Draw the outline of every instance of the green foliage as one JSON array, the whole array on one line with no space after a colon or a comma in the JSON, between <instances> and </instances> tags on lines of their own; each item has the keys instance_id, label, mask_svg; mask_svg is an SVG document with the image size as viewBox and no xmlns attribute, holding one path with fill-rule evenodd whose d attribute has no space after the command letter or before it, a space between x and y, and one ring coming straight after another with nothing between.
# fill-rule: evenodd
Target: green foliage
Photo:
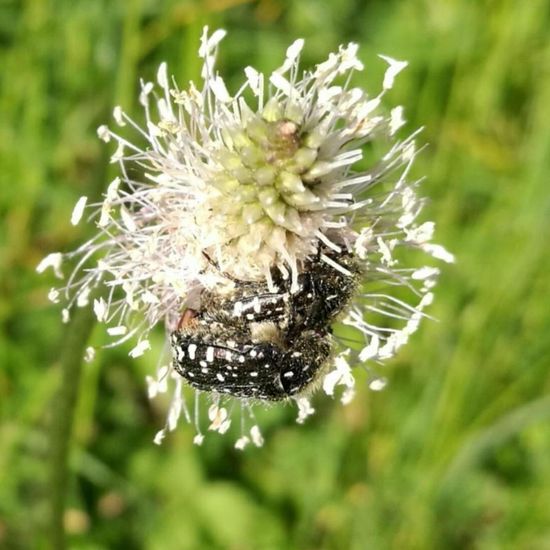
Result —
<instances>
[{"instance_id":1,"label":"green foliage","mask_svg":"<svg viewBox=\"0 0 550 550\"><path fill-rule=\"evenodd\" d=\"M352 548L539 549L550 547L550 411L548 367L550 354L550 256L546 250L550 227L550 40L550 3L546 0L359 1L267 0L160 1L4 0L0 6L0 317L0 547L41 548L48 542L45 534L47 426L59 380L58 356L65 339L58 310L45 300L52 281L33 272L40 258L50 251L70 249L88 229L68 226L73 203L81 195L99 194L109 177L105 149L95 137L95 127L109 119L110 108L119 103L139 121L138 77L153 78L159 61L165 60L181 83L198 76L197 44L202 24L229 29L220 54L220 68L236 86L244 63L266 71L276 67L293 37L306 37L305 63L316 63L344 41L358 41L367 70L356 81L377 91L384 64L375 56L379 52L411 61L390 97L406 106L410 129L423 125L428 148L419 158L415 175L427 175L424 190L430 198L429 217L438 223L438 239L457 255L458 264L445 269L432 311L439 323L426 323L403 353L387 367L390 384L380 395L363 388L349 407L317 399L318 414L304 426L295 426L290 409L260 411L267 445L241 453L232 449L233 438L210 437L202 448L193 447L191 429L183 427L158 448L150 440L163 421L163 404L146 402L143 376L155 368L153 354L132 362L124 349L101 353L94 363L84 365L76 420L67 519L71 549L119 548L175 549L186 548Z\"/></svg>"}]
</instances>

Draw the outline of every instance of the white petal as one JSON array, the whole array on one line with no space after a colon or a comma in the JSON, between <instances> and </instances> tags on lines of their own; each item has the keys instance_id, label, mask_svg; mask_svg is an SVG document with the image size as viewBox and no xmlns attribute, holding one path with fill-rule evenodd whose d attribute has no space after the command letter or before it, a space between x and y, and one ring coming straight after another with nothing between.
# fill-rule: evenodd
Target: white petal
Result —
<instances>
[{"instance_id":1,"label":"white petal","mask_svg":"<svg viewBox=\"0 0 550 550\"><path fill-rule=\"evenodd\" d=\"M222 422L218 428L218 433L222 434L226 433L230 426L232 420L228 419L223 422Z\"/></svg>"},{"instance_id":2,"label":"white petal","mask_svg":"<svg viewBox=\"0 0 550 550\"><path fill-rule=\"evenodd\" d=\"M159 299L156 295L151 292L147 290L142 294L141 299L143 303L148 304L156 304L161 303Z\"/></svg>"},{"instance_id":3,"label":"white petal","mask_svg":"<svg viewBox=\"0 0 550 550\"><path fill-rule=\"evenodd\" d=\"M369 388L373 391L380 391L384 389L386 387L387 383L387 379L383 378L377 378L372 380L371 380L369 384Z\"/></svg>"},{"instance_id":4,"label":"white petal","mask_svg":"<svg viewBox=\"0 0 550 550\"><path fill-rule=\"evenodd\" d=\"M383 89L387 90L392 88L394 82L395 76L405 68L408 64L407 62L403 61L396 60L390 57L382 55L378 56L389 64L389 66L385 73L383 81Z\"/></svg>"},{"instance_id":5,"label":"white petal","mask_svg":"<svg viewBox=\"0 0 550 550\"><path fill-rule=\"evenodd\" d=\"M133 358L136 358L144 354L144 352L150 349L150 344L148 340L145 339L141 341L129 352L129 356Z\"/></svg>"},{"instance_id":6,"label":"white petal","mask_svg":"<svg viewBox=\"0 0 550 550\"><path fill-rule=\"evenodd\" d=\"M363 103L357 111L357 119L365 119L374 111L378 108L381 103L381 97L376 97Z\"/></svg>"},{"instance_id":7,"label":"white petal","mask_svg":"<svg viewBox=\"0 0 550 550\"><path fill-rule=\"evenodd\" d=\"M435 276L439 274L440 270L434 267L425 266L416 270L412 273L411 278L415 280L424 280Z\"/></svg>"},{"instance_id":8,"label":"white petal","mask_svg":"<svg viewBox=\"0 0 550 550\"><path fill-rule=\"evenodd\" d=\"M338 69L340 74L348 71L351 69L355 70L362 71L364 67L357 57L357 53L359 48L358 44L352 42L345 47L341 47L339 52L341 60L340 65Z\"/></svg>"},{"instance_id":9,"label":"white petal","mask_svg":"<svg viewBox=\"0 0 550 550\"><path fill-rule=\"evenodd\" d=\"M149 121L148 123L147 121L147 128L150 135L154 138L162 137L164 133L162 129L157 125Z\"/></svg>"},{"instance_id":10,"label":"white petal","mask_svg":"<svg viewBox=\"0 0 550 550\"><path fill-rule=\"evenodd\" d=\"M311 405L310 401L306 397L301 397L295 400L298 406L298 416L296 422L300 424L304 423L308 416L314 414L315 410Z\"/></svg>"},{"instance_id":11,"label":"white petal","mask_svg":"<svg viewBox=\"0 0 550 550\"><path fill-rule=\"evenodd\" d=\"M89 363L90 362L94 359L95 355L95 351L96 351L94 347L89 346L89 347L86 348L84 357L84 361Z\"/></svg>"},{"instance_id":12,"label":"white petal","mask_svg":"<svg viewBox=\"0 0 550 550\"><path fill-rule=\"evenodd\" d=\"M224 29L218 29L213 33L211 37L207 38L208 27L204 27L203 34L202 42L201 46L199 50L199 56L204 57L211 53L217 46L227 33Z\"/></svg>"},{"instance_id":13,"label":"white petal","mask_svg":"<svg viewBox=\"0 0 550 550\"><path fill-rule=\"evenodd\" d=\"M115 106L113 110L113 119L114 117L116 123L121 127L126 125L126 123L123 116L123 112L121 107L119 106Z\"/></svg>"},{"instance_id":14,"label":"white petal","mask_svg":"<svg viewBox=\"0 0 550 550\"><path fill-rule=\"evenodd\" d=\"M151 82L143 83L142 81L142 89L140 94L139 97L140 104L145 107L148 105L148 97L155 85Z\"/></svg>"},{"instance_id":15,"label":"white petal","mask_svg":"<svg viewBox=\"0 0 550 550\"><path fill-rule=\"evenodd\" d=\"M279 73L273 73L270 77L270 82L279 90L287 96L291 96L294 89L288 80Z\"/></svg>"},{"instance_id":16,"label":"white petal","mask_svg":"<svg viewBox=\"0 0 550 550\"><path fill-rule=\"evenodd\" d=\"M158 391L158 385L156 381L153 377L149 376L146 376L145 379L147 386L148 393L148 397L149 399L153 399L157 395Z\"/></svg>"},{"instance_id":17,"label":"white petal","mask_svg":"<svg viewBox=\"0 0 550 550\"><path fill-rule=\"evenodd\" d=\"M173 401L170 407L167 422L167 424L169 431L173 431L177 426L178 421L181 414L182 408L182 402L180 397L176 397Z\"/></svg>"},{"instance_id":18,"label":"white petal","mask_svg":"<svg viewBox=\"0 0 550 550\"><path fill-rule=\"evenodd\" d=\"M412 143L407 144L402 153L402 158L404 162L409 162L413 160L416 154L416 147L414 142L410 142Z\"/></svg>"},{"instance_id":19,"label":"white petal","mask_svg":"<svg viewBox=\"0 0 550 550\"><path fill-rule=\"evenodd\" d=\"M323 389L326 394L330 396L334 395L334 390L341 377L341 373L337 370L339 369L334 369L325 376L323 380Z\"/></svg>"},{"instance_id":20,"label":"white petal","mask_svg":"<svg viewBox=\"0 0 550 550\"><path fill-rule=\"evenodd\" d=\"M292 43L287 49L286 54L286 58L293 61L299 56L304 46L304 39L299 38Z\"/></svg>"},{"instance_id":21,"label":"white petal","mask_svg":"<svg viewBox=\"0 0 550 550\"><path fill-rule=\"evenodd\" d=\"M217 100L223 103L227 103L231 101L231 97L226 88L224 80L221 77L217 76L211 80L209 84Z\"/></svg>"},{"instance_id":22,"label":"white petal","mask_svg":"<svg viewBox=\"0 0 550 550\"><path fill-rule=\"evenodd\" d=\"M155 436L153 441L155 445L160 445L165 437L166 431L167 430L163 429L159 431L158 431Z\"/></svg>"},{"instance_id":23,"label":"white petal","mask_svg":"<svg viewBox=\"0 0 550 550\"><path fill-rule=\"evenodd\" d=\"M132 232L136 232L137 227L132 216L124 206L121 206L120 209L121 218L128 231Z\"/></svg>"},{"instance_id":24,"label":"white petal","mask_svg":"<svg viewBox=\"0 0 550 550\"><path fill-rule=\"evenodd\" d=\"M218 412L219 408L217 404L213 404L209 407L208 412L208 416L210 421L214 421L216 419Z\"/></svg>"},{"instance_id":25,"label":"white petal","mask_svg":"<svg viewBox=\"0 0 550 550\"><path fill-rule=\"evenodd\" d=\"M244 71L248 81L250 87L255 96L259 96L261 93L261 82L264 76L261 74L252 67L248 65Z\"/></svg>"},{"instance_id":26,"label":"white petal","mask_svg":"<svg viewBox=\"0 0 550 550\"><path fill-rule=\"evenodd\" d=\"M249 444L250 440L247 436L243 436L236 440L234 447L239 450L242 450Z\"/></svg>"},{"instance_id":27,"label":"white petal","mask_svg":"<svg viewBox=\"0 0 550 550\"><path fill-rule=\"evenodd\" d=\"M374 237L374 230L370 227L364 227L360 232L354 244L354 248L356 253L360 259L366 259L369 249Z\"/></svg>"},{"instance_id":28,"label":"white petal","mask_svg":"<svg viewBox=\"0 0 550 550\"><path fill-rule=\"evenodd\" d=\"M111 327L107 328L107 331L108 335L113 336L121 336L126 334L127 332L127 327L122 325L118 325L120 326Z\"/></svg>"},{"instance_id":29,"label":"white petal","mask_svg":"<svg viewBox=\"0 0 550 550\"><path fill-rule=\"evenodd\" d=\"M372 358L377 356L379 348L379 343L380 343L378 335L373 335L368 345L362 349L359 355L359 360L364 362Z\"/></svg>"},{"instance_id":30,"label":"white petal","mask_svg":"<svg viewBox=\"0 0 550 550\"><path fill-rule=\"evenodd\" d=\"M77 297L76 303L77 307L84 307L88 305L89 301L90 288L88 287L83 287L79 293Z\"/></svg>"},{"instance_id":31,"label":"white petal","mask_svg":"<svg viewBox=\"0 0 550 550\"><path fill-rule=\"evenodd\" d=\"M343 385L350 389L354 388L355 382L349 363L342 354L335 358L335 369L326 375L323 381L323 389L327 395L334 395L334 390L336 385Z\"/></svg>"},{"instance_id":32,"label":"white petal","mask_svg":"<svg viewBox=\"0 0 550 550\"><path fill-rule=\"evenodd\" d=\"M286 72L294 65L302 50L304 45L304 39L297 39L287 48L285 61L281 67L276 70L277 73L282 74Z\"/></svg>"},{"instance_id":33,"label":"white petal","mask_svg":"<svg viewBox=\"0 0 550 550\"><path fill-rule=\"evenodd\" d=\"M96 316L98 322L104 322L106 318L107 312L107 305L103 298L98 299L94 299L93 309Z\"/></svg>"},{"instance_id":34,"label":"white petal","mask_svg":"<svg viewBox=\"0 0 550 550\"><path fill-rule=\"evenodd\" d=\"M454 255L448 252L443 246L429 243L426 243L421 246L421 249L428 253L433 257L441 260L447 263L454 263L455 259Z\"/></svg>"},{"instance_id":35,"label":"white petal","mask_svg":"<svg viewBox=\"0 0 550 550\"><path fill-rule=\"evenodd\" d=\"M87 196L82 196L77 202L72 212L71 219L71 223L74 227L78 224L82 217L87 201Z\"/></svg>"},{"instance_id":36,"label":"white petal","mask_svg":"<svg viewBox=\"0 0 550 550\"><path fill-rule=\"evenodd\" d=\"M98 226L100 227L104 227L108 225L110 220L110 216L111 206L110 202L106 199L103 203L101 210L100 218L98 222Z\"/></svg>"},{"instance_id":37,"label":"white petal","mask_svg":"<svg viewBox=\"0 0 550 550\"><path fill-rule=\"evenodd\" d=\"M430 305L433 303L434 295L433 293L426 293L422 298L417 308L417 309L421 310L425 307Z\"/></svg>"},{"instance_id":38,"label":"white petal","mask_svg":"<svg viewBox=\"0 0 550 550\"><path fill-rule=\"evenodd\" d=\"M36 268L36 272L40 273L44 272L48 267L52 267L57 278L63 278L63 275L60 269L61 267L63 257L61 253L51 253L41 260L41 261Z\"/></svg>"},{"instance_id":39,"label":"white petal","mask_svg":"<svg viewBox=\"0 0 550 550\"><path fill-rule=\"evenodd\" d=\"M435 223L433 222L429 221L424 223L419 226L414 228L407 231L407 241L411 241L420 244L427 242L431 240L433 236L435 228Z\"/></svg>"},{"instance_id":40,"label":"white petal","mask_svg":"<svg viewBox=\"0 0 550 550\"><path fill-rule=\"evenodd\" d=\"M404 110L402 106L397 106L391 110L390 117L390 135L393 136L406 122L403 116Z\"/></svg>"},{"instance_id":41,"label":"white petal","mask_svg":"<svg viewBox=\"0 0 550 550\"><path fill-rule=\"evenodd\" d=\"M250 430L250 434L252 441L256 447L260 447L264 445L264 440L258 425L254 425Z\"/></svg>"},{"instance_id":42,"label":"white petal","mask_svg":"<svg viewBox=\"0 0 550 550\"><path fill-rule=\"evenodd\" d=\"M121 160L124 156L125 145L123 141L119 141L116 150L111 157L110 160L111 163L115 163Z\"/></svg>"},{"instance_id":43,"label":"white petal","mask_svg":"<svg viewBox=\"0 0 550 550\"><path fill-rule=\"evenodd\" d=\"M157 71L157 81L160 86L165 89L169 88L168 78L167 73L167 66L166 62L162 62L159 66L158 70Z\"/></svg>"},{"instance_id":44,"label":"white petal","mask_svg":"<svg viewBox=\"0 0 550 550\"><path fill-rule=\"evenodd\" d=\"M109 129L106 125L102 125L97 128L97 134L100 139L107 143L111 140L111 135Z\"/></svg>"},{"instance_id":45,"label":"white petal","mask_svg":"<svg viewBox=\"0 0 550 550\"><path fill-rule=\"evenodd\" d=\"M346 405L350 403L353 399L355 395L355 388L351 387L349 387L345 389L346 390L342 393L341 402L342 404Z\"/></svg>"},{"instance_id":46,"label":"white petal","mask_svg":"<svg viewBox=\"0 0 550 550\"><path fill-rule=\"evenodd\" d=\"M381 258L382 263L390 267L394 262L392 256L391 250L387 243L379 236L377 239L377 244L382 257Z\"/></svg>"},{"instance_id":47,"label":"white petal","mask_svg":"<svg viewBox=\"0 0 550 550\"><path fill-rule=\"evenodd\" d=\"M223 407L218 407L215 403L209 408L208 415L211 423L208 429L213 431L217 431L222 434L226 432L230 425L230 419L228 419L228 414L227 410Z\"/></svg>"}]
</instances>

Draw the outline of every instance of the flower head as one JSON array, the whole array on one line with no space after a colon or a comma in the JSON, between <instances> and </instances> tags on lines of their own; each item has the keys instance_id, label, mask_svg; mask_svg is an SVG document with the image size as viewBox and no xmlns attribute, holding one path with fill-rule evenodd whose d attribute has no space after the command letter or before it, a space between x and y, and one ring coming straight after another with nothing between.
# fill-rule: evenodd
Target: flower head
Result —
<instances>
[{"instance_id":1,"label":"flower head","mask_svg":"<svg viewBox=\"0 0 550 550\"><path fill-rule=\"evenodd\" d=\"M300 277L307 271L315 276L314 262L327 265L344 276L358 278L353 303L347 303L343 323L353 327L365 343L353 353L331 335L332 368L323 370L320 384L328 395L333 395L338 384L346 386L341 401L348 402L353 395L354 379L350 365L380 362L392 356L416 329L432 296L437 267L409 267L399 264L399 249L412 248L449 262L453 256L431 241L434 223L416 223L422 204L416 194L417 182L409 182L409 171L415 156L414 134L402 140L394 136L404 123L402 106L385 111L381 100L407 63L380 56L387 65L381 92L374 97L349 84L352 73L363 69L354 43L344 46L310 71L300 73L299 60L304 40L296 40L288 49L284 63L268 77L247 66L243 86L232 96L215 68L216 51L226 32L219 30L209 36L205 28L198 53L203 61L201 89L191 83L184 91L168 75L166 64L160 64L156 84L142 81L140 98L145 114L145 126L138 125L119 107L114 108L114 121L120 132L103 125L98 130L99 138L117 144L111 160L120 166L120 175L109 184L102 204L89 206L84 196L76 204L70 221L76 225L87 210L99 230L96 236L70 254L51 254L38 265L39 272L51 266L60 277L62 260L77 258L76 266L62 289L50 291L52 301L65 297L64 320L73 306L86 306L91 289L100 286L105 292L91 304L99 322L105 323L114 345L133 338L132 358L149 350L148 332L161 321L169 333L178 333L185 311L201 311L205 295L226 295L240 285L265 284L267 294L280 292L281 280L289 280L287 301L300 292ZM181 413L192 420L182 390L185 380L169 365L148 380L150 397L166 391L169 379L176 386L166 428L173 430ZM220 394L214 392L208 414L211 429L224 434L232 419ZM236 447L263 442L248 399L241 400L242 413L253 426L238 438ZM367 146L376 140L387 147L383 156L365 168L357 169ZM313 412L306 391L292 396L298 405L300 422ZM417 301L410 305L391 292L398 287L406 288ZM259 336L266 322L251 337L255 344L272 343L276 337ZM344 251L355 259L353 272L339 259ZM196 443L202 442L199 420L195 412ZM371 389L381 389L384 381L378 377L370 381ZM129 129L138 137L134 142L124 137ZM280 339L282 323L271 322Z\"/></svg>"}]
</instances>

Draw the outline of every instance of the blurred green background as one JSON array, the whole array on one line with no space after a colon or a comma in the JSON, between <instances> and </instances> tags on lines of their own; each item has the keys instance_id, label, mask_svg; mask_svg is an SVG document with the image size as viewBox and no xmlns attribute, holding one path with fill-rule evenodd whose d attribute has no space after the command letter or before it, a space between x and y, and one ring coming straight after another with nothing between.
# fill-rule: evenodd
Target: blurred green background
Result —
<instances>
[{"instance_id":1,"label":"blurred green background","mask_svg":"<svg viewBox=\"0 0 550 550\"><path fill-rule=\"evenodd\" d=\"M344 42L357 41L367 69L355 82L377 92L384 67L377 52L411 61L387 101L406 105L409 130L425 125L422 139L431 144L418 159L414 174L428 176L423 189L431 200L424 217L438 222L437 239L457 255L457 266L446 267L431 311L440 322L425 323L402 353L385 368L390 384L384 392L370 393L363 382L355 401L345 408L327 398L315 400L318 413L303 426L294 424L295 411L286 407L259 412L266 441L263 449L233 450L234 437L210 436L201 449L191 445L192 429L183 425L158 448L150 442L163 422L166 402L147 402L143 377L155 369L154 353L131 361L125 348L102 353L84 368L77 407L66 520L71 548L218 549L324 548L347 549L550 549L550 254L550 3L546 0L367 0L259 0L160 1L0 0L0 324L0 548L46 548L48 424L60 375L57 361L65 339L58 308L45 300L53 278L35 275L34 268L45 253L73 248L90 228L69 226L70 210L80 195L98 193L110 176L105 147L95 136L96 127L109 119L112 107L119 103L139 121L138 78L153 79L159 62L165 59L180 84L198 76L197 44L203 24L228 29L219 57L219 66L234 90L247 63L267 72L278 66L290 41L306 37L304 64L315 64Z\"/></svg>"}]
</instances>

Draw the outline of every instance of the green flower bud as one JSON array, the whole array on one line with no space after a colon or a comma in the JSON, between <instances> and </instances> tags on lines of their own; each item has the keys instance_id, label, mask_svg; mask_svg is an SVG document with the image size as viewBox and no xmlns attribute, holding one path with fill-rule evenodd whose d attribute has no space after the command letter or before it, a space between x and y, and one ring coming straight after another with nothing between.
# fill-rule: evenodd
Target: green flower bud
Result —
<instances>
[{"instance_id":1,"label":"green flower bud","mask_svg":"<svg viewBox=\"0 0 550 550\"><path fill-rule=\"evenodd\" d=\"M284 172L279 173L276 184L277 188L282 192L285 192L290 194L303 192L306 189L300 177L290 172L282 171Z\"/></svg>"},{"instance_id":2,"label":"green flower bud","mask_svg":"<svg viewBox=\"0 0 550 550\"><path fill-rule=\"evenodd\" d=\"M269 122L274 122L279 120L283 117L283 113L280 105L277 99L273 97L266 103L262 111L262 115L263 119Z\"/></svg>"},{"instance_id":3,"label":"green flower bud","mask_svg":"<svg viewBox=\"0 0 550 550\"><path fill-rule=\"evenodd\" d=\"M258 168L255 173L255 180L258 185L263 186L271 185L274 183L275 177L277 173L275 168L270 165L265 165Z\"/></svg>"},{"instance_id":4,"label":"green flower bud","mask_svg":"<svg viewBox=\"0 0 550 550\"><path fill-rule=\"evenodd\" d=\"M260 204L256 203L246 204L242 209L242 218L247 224L251 224L262 218L264 215L264 210Z\"/></svg>"}]
</instances>

